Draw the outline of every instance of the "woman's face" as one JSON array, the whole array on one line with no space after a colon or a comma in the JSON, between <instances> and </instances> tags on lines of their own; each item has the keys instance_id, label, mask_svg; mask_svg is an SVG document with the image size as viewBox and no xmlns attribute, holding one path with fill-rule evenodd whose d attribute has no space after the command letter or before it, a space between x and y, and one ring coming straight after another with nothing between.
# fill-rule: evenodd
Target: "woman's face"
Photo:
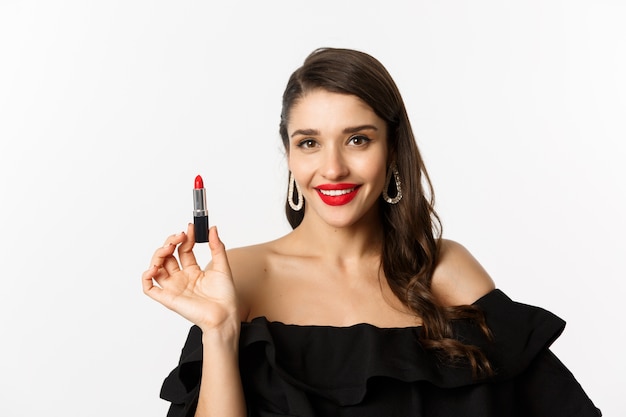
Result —
<instances>
[{"instance_id":1,"label":"woman's face","mask_svg":"<svg viewBox=\"0 0 626 417\"><path fill-rule=\"evenodd\" d=\"M340 94L319 89L309 92L292 107L287 128L289 137L289 167L306 201L305 218L314 215L333 227L346 227L374 215L385 181L387 161L387 134L386 123L365 103L354 95Z\"/></svg>"}]
</instances>

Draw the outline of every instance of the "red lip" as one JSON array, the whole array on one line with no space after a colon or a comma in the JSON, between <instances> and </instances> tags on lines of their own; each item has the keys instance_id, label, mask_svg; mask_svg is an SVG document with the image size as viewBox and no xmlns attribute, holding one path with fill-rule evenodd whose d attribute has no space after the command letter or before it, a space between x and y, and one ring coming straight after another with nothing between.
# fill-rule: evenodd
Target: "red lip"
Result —
<instances>
[{"instance_id":1,"label":"red lip","mask_svg":"<svg viewBox=\"0 0 626 417\"><path fill-rule=\"evenodd\" d=\"M336 184L322 184L315 187L316 189L323 190L343 190L357 187L357 184L347 183L338 183Z\"/></svg>"},{"instance_id":2,"label":"red lip","mask_svg":"<svg viewBox=\"0 0 626 417\"><path fill-rule=\"evenodd\" d=\"M331 206L338 206L347 204L352 201L357 194L360 188L360 186L356 184L344 183L340 183L336 184L322 184L315 187L318 194L324 203ZM352 190L352 191L345 193L337 195L332 195L324 194L323 191L335 191Z\"/></svg>"}]
</instances>

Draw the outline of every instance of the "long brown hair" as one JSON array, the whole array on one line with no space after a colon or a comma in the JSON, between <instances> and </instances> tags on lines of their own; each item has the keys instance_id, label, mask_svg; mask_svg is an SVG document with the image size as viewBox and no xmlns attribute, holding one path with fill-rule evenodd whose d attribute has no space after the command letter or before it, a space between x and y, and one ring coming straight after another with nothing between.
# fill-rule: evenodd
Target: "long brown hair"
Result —
<instances>
[{"instance_id":1,"label":"long brown hair","mask_svg":"<svg viewBox=\"0 0 626 417\"><path fill-rule=\"evenodd\" d=\"M454 338L451 320L467 318L477 321L485 333L489 333L480 310L473 306L443 307L438 304L431 291L432 276L437 263L441 236L441 222L434 208L434 195L431 182L418 149L401 95L390 74L378 60L363 52L347 49L322 48L311 53L289 79L283 97L281 117L279 130L285 149L289 152L289 141L287 127L290 109L305 93L314 89L322 89L332 92L355 95L368 104L387 125L390 160L395 160L401 181L402 199L396 204L392 205L380 200L380 210L384 233L382 253L382 268L389 284L395 295L423 321L422 344L425 348L433 350L450 360L467 360L476 375L492 373L489 363L480 348L462 343ZM300 224L305 210L295 211L286 203L286 217L294 229Z\"/></svg>"}]
</instances>

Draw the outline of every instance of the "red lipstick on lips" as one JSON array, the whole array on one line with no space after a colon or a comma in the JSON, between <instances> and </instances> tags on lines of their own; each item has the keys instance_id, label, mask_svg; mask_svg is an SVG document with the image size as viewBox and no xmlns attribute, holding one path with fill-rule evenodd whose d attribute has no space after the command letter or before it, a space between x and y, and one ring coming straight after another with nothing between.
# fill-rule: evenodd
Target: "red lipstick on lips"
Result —
<instances>
[{"instance_id":1,"label":"red lipstick on lips","mask_svg":"<svg viewBox=\"0 0 626 417\"><path fill-rule=\"evenodd\" d=\"M356 184L346 183L340 183L338 184L323 184L316 187L315 188L323 202L328 205L335 206L345 205L352 201L357 194L360 186Z\"/></svg>"},{"instance_id":2,"label":"red lipstick on lips","mask_svg":"<svg viewBox=\"0 0 626 417\"><path fill-rule=\"evenodd\" d=\"M208 242L208 213L206 201L206 193L203 182L202 177L197 175L194 182L193 199L194 210L193 211L195 242L198 243Z\"/></svg>"}]
</instances>

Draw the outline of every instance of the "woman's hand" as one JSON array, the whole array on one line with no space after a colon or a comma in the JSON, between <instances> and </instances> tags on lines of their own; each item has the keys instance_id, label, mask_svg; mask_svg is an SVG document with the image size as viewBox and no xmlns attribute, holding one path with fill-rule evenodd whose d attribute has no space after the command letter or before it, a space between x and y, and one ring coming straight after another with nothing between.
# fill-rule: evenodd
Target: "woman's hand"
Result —
<instances>
[{"instance_id":1,"label":"woman's hand","mask_svg":"<svg viewBox=\"0 0 626 417\"><path fill-rule=\"evenodd\" d=\"M143 290L145 294L199 326L203 331L218 330L238 330L239 320L236 295L231 272L224 245L219 238L215 226L209 230L209 244L212 260L206 272L200 268L193 253L194 241L194 225L190 224L186 233L182 233L168 237L163 247L156 250L151 261L151 267L142 274ZM174 255L177 245L180 264Z\"/></svg>"}]
</instances>

